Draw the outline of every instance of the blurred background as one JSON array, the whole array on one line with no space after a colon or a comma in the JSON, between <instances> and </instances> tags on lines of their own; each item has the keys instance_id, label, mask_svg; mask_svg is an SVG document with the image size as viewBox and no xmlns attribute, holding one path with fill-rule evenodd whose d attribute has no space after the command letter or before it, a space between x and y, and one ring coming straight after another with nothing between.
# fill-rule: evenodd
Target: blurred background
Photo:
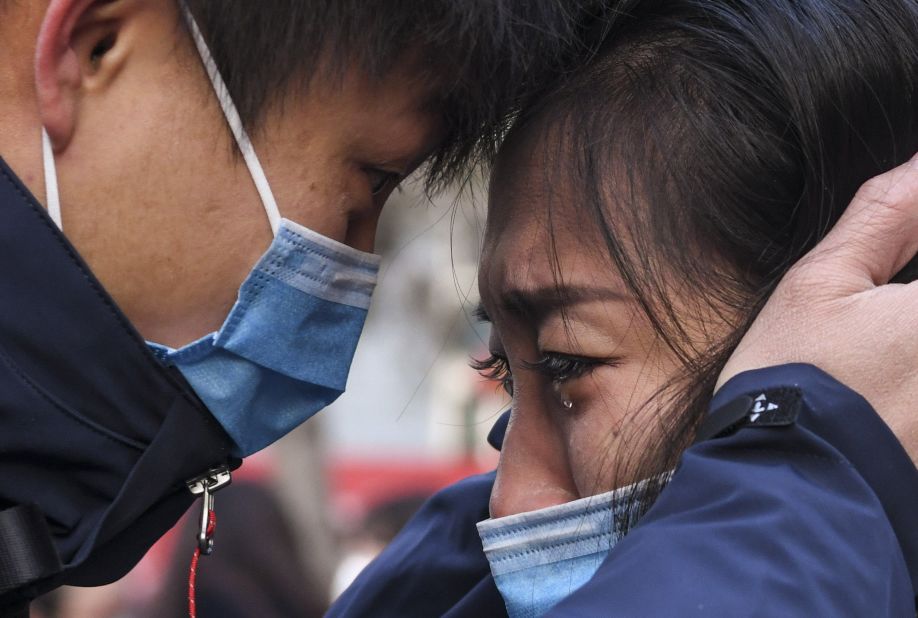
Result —
<instances>
[{"instance_id":1,"label":"blurred background","mask_svg":"<svg viewBox=\"0 0 918 618\"><path fill-rule=\"evenodd\" d=\"M383 257L378 286L345 392L338 401L282 440L248 460L234 476L233 484L216 495L217 524L215 553L200 560L197 590L199 616L237 617L318 616L388 542L431 493L461 478L495 468L497 455L484 438L510 400L503 391L468 368L468 359L486 357L487 327L476 323L473 312L478 300L476 272L485 214L484 182L475 177L464 189L427 199L418 180L411 179L387 202L375 248ZM197 503L179 525L158 543L129 575L113 585L91 589L65 588L33 605L34 618L132 618L187 616L188 567L194 547L194 526L199 507Z\"/></svg>"}]
</instances>

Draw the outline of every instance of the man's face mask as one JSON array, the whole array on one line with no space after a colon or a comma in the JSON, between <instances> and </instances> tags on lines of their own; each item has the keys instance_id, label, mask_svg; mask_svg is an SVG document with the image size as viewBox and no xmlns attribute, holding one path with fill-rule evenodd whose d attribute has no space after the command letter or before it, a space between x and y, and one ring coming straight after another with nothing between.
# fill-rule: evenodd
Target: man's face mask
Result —
<instances>
[{"instance_id":1,"label":"man's face mask","mask_svg":"<svg viewBox=\"0 0 918 618\"><path fill-rule=\"evenodd\" d=\"M237 445L235 455L247 456L273 443L343 394L349 370L377 279L380 257L354 249L281 217L268 181L234 104L202 36L188 10L183 10L189 29L223 111L260 196L275 238L240 288L237 301L219 330L176 350L150 342L150 347L163 362L176 366ZM43 131L42 141L49 215L61 226L60 208L53 154L47 133Z\"/></svg>"},{"instance_id":2,"label":"man's face mask","mask_svg":"<svg viewBox=\"0 0 918 618\"><path fill-rule=\"evenodd\" d=\"M510 618L538 618L589 581L612 549L623 537L628 527L637 523L637 513L642 512L641 500L647 480L614 491L534 511L483 521L477 524L484 551L497 587L503 599ZM670 477L667 473L661 478L664 482Z\"/></svg>"}]
</instances>

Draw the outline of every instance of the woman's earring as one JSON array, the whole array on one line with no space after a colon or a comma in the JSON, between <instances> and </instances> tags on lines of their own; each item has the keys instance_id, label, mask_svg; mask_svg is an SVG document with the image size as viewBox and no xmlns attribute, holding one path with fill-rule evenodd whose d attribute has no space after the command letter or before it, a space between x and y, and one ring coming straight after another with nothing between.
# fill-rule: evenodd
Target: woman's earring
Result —
<instances>
[{"instance_id":1,"label":"woman's earring","mask_svg":"<svg viewBox=\"0 0 918 618\"><path fill-rule=\"evenodd\" d=\"M569 410L573 408L573 402L570 400L565 399L561 402L564 407L565 408Z\"/></svg>"}]
</instances>

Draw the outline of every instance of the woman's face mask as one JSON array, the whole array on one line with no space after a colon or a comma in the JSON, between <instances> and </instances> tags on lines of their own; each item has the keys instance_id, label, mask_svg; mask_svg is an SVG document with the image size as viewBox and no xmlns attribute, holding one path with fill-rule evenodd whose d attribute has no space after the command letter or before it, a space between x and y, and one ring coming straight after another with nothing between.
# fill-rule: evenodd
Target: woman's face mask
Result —
<instances>
[{"instance_id":1,"label":"woman's face mask","mask_svg":"<svg viewBox=\"0 0 918 618\"><path fill-rule=\"evenodd\" d=\"M634 523L642 509L641 494L646 482L602 494L543 509L480 522L478 528L484 550L496 585L503 598L510 618L537 618L582 586L593 576L607 555Z\"/></svg>"},{"instance_id":2,"label":"woman's face mask","mask_svg":"<svg viewBox=\"0 0 918 618\"><path fill-rule=\"evenodd\" d=\"M355 249L282 218L270 186L235 107L193 18L185 13L196 46L226 118L253 179L275 237L271 245L243 283L236 302L220 329L176 350L150 342L150 347L163 362L176 366L236 444L236 455L246 456L268 446L336 399L344 390L350 366L364 322L378 274L379 257ZM43 132L42 140L49 214L61 227L61 214L54 159L47 134Z\"/></svg>"}]
</instances>

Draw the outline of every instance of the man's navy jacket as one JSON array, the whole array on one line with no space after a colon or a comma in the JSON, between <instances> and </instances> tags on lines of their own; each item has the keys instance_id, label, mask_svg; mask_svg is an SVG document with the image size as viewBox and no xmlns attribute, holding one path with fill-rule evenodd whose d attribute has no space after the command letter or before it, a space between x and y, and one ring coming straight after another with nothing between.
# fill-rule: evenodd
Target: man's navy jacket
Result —
<instances>
[{"instance_id":1,"label":"man's navy jacket","mask_svg":"<svg viewBox=\"0 0 918 618\"><path fill-rule=\"evenodd\" d=\"M184 483L220 465L239 465L230 456L231 440L178 374L162 367L31 193L0 159L0 615L34 595L62 583L97 586L122 577L192 504L193 497ZM22 512L43 514L46 526L23 525ZM41 536L50 532L51 542L43 545ZM35 547L45 550L36 562ZM18 580L30 583L25 588L17 587ZM37 582L35 574L52 577Z\"/></svg>"},{"instance_id":2,"label":"man's navy jacket","mask_svg":"<svg viewBox=\"0 0 918 618\"><path fill-rule=\"evenodd\" d=\"M715 397L709 419L730 421L724 431L687 449L669 486L635 529L613 549L593 578L547 614L554 617L760 616L853 617L915 616L915 591L918 584L918 471L893 435L863 398L811 365L789 365L740 374L724 386ZM488 517L488 501L494 473L464 480L434 496L394 541L335 603L329 617L497 616L507 615L478 540L475 523Z\"/></svg>"}]
</instances>

